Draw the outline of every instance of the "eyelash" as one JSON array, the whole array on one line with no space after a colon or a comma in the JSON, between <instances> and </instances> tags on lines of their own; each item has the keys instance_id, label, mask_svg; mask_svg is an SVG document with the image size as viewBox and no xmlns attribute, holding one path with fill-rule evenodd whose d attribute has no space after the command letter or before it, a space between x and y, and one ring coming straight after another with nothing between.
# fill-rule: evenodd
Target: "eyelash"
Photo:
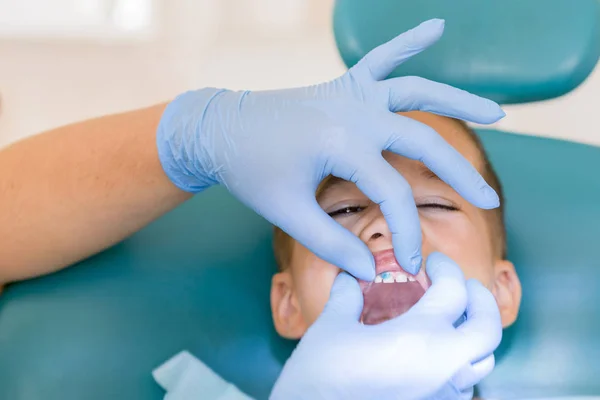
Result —
<instances>
[{"instance_id":1,"label":"eyelash","mask_svg":"<svg viewBox=\"0 0 600 400\"><path fill-rule=\"evenodd\" d=\"M456 211L460 210L457 207L443 204L435 203L427 203L425 204L419 205L416 207L421 208L436 209L446 211Z\"/></svg>"},{"instance_id":2,"label":"eyelash","mask_svg":"<svg viewBox=\"0 0 600 400\"><path fill-rule=\"evenodd\" d=\"M328 213L329 217L345 216L363 211L367 207L357 206L348 206ZM435 203L424 203L426 204L421 204L416 207L421 208L438 210L447 211L458 211L460 208L443 204Z\"/></svg>"},{"instance_id":3,"label":"eyelash","mask_svg":"<svg viewBox=\"0 0 600 400\"><path fill-rule=\"evenodd\" d=\"M348 206L328 213L329 216L333 218L333 217L344 216L351 214L354 214L362 211L367 207L355 206Z\"/></svg>"}]
</instances>

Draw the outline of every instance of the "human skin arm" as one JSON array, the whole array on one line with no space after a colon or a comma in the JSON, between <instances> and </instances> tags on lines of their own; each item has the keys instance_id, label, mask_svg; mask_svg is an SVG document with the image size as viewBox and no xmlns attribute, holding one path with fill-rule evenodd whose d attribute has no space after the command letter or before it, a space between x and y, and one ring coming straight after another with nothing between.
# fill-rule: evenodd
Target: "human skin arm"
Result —
<instances>
[{"instance_id":1,"label":"human skin arm","mask_svg":"<svg viewBox=\"0 0 600 400\"><path fill-rule=\"evenodd\" d=\"M156 130L166 104L160 104L148 108L94 119L51 130L16 143L0 151L0 285L41 275L61 269L117 243L191 197L191 195L175 187L164 173L159 160L156 145Z\"/></svg>"}]
</instances>

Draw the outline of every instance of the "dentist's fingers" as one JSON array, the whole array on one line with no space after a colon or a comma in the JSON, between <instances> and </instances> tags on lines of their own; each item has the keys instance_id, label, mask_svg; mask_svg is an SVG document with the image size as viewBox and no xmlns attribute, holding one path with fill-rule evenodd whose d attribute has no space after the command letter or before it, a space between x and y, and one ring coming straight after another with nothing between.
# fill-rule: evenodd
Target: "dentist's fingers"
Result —
<instances>
[{"instance_id":1,"label":"dentist's fingers","mask_svg":"<svg viewBox=\"0 0 600 400\"><path fill-rule=\"evenodd\" d=\"M420 252L421 248L421 232L419 218L410 186L397 170L396 170L379 154L357 157L353 157L349 168L336 168L332 173L341 178L355 183L360 190L372 201L379 206L391 232L393 245L397 261L407 271L414 274L419 270L422 260Z\"/></svg>"},{"instance_id":2,"label":"dentist's fingers","mask_svg":"<svg viewBox=\"0 0 600 400\"><path fill-rule=\"evenodd\" d=\"M470 345L468 348L470 362L477 362L487 357L494 352L500 343L502 336L502 325L500 313L495 299L491 292L475 279L471 279L466 282L466 287L468 299L466 312L467 316L466 321L457 328L457 331L467 338Z\"/></svg>"},{"instance_id":3,"label":"dentist's fingers","mask_svg":"<svg viewBox=\"0 0 600 400\"><path fill-rule=\"evenodd\" d=\"M498 207L499 203L499 198L495 191L489 186L474 166L461 155L455 148L450 145L432 128L415 120L399 115L390 113L380 118L386 118L386 123L390 133L390 137L385 149L412 159L420 160L441 179L458 192L461 196L474 205L480 208L487 209Z\"/></svg>"},{"instance_id":4,"label":"dentist's fingers","mask_svg":"<svg viewBox=\"0 0 600 400\"><path fill-rule=\"evenodd\" d=\"M354 322L358 321L363 309L363 295L357 280L345 272L341 272L336 278L331 290L329 299L320 318L342 317L347 318Z\"/></svg>"},{"instance_id":5,"label":"dentist's fingers","mask_svg":"<svg viewBox=\"0 0 600 400\"><path fill-rule=\"evenodd\" d=\"M380 80L385 78L399 65L408 59L424 50L438 40L444 32L444 20L438 19L432 19L422 23L416 27L375 48L365 55L349 72L359 76L376 80Z\"/></svg>"},{"instance_id":6,"label":"dentist's fingers","mask_svg":"<svg viewBox=\"0 0 600 400\"><path fill-rule=\"evenodd\" d=\"M407 318L428 316L429 315L444 319L450 325L454 323L464 312L467 305L467 290L463 274L459 267L448 257L441 253L431 253L428 257L426 263L426 271L432 282L431 286L422 297L405 315Z\"/></svg>"},{"instance_id":7,"label":"dentist's fingers","mask_svg":"<svg viewBox=\"0 0 600 400\"><path fill-rule=\"evenodd\" d=\"M293 196L282 195L279 201L273 203L274 207L261 212L263 216L278 226L285 232L310 250L320 258L341 268L358 278L367 281L372 281L375 276L375 269L372 254L364 243L357 237L334 220L321 209L314 196L314 188L308 188L302 192L306 196L297 196L298 191L296 187L294 190L288 190ZM285 187L281 190L285 192Z\"/></svg>"},{"instance_id":8,"label":"dentist's fingers","mask_svg":"<svg viewBox=\"0 0 600 400\"><path fill-rule=\"evenodd\" d=\"M451 86L414 76L407 76L386 80L376 84L387 88L390 94L389 103L392 112L419 110L483 124L494 123L506 115L498 104L492 101Z\"/></svg>"},{"instance_id":9,"label":"dentist's fingers","mask_svg":"<svg viewBox=\"0 0 600 400\"><path fill-rule=\"evenodd\" d=\"M464 367L453 377L452 382L454 386L463 391L473 387L493 371L495 364L495 358L493 354L476 363L472 364L468 364Z\"/></svg>"}]
</instances>

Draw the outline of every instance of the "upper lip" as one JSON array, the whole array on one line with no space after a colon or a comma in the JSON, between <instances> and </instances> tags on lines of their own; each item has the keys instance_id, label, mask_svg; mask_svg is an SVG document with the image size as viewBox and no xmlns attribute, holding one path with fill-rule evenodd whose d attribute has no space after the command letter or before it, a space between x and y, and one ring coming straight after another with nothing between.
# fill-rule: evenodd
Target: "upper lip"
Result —
<instances>
[{"instance_id":1,"label":"upper lip","mask_svg":"<svg viewBox=\"0 0 600 400\"><path fill-rule=\"evenodd\" d=\"M403 272L408 274L399 264L396 259L393 249L388 249L373 253L375 263L376 275L380 274L384 272Z\"/></svg>"},{"instance_id":2,"label":"upper lip","mask_svg":"<svg viewBox=\"0 0 600 400\"><path fill-rule=\"evenodd\" d=\"M373 255L375 262L375 268L376 276L384 272L401 272L409 276L413 276L415 279L422 287L426 292L431 285L431 282L429 278L422 267L416 275L410 274L400 266L395 257L393 249L388 249L382 251L374 252Z\"/></svg>"}]
</instances>

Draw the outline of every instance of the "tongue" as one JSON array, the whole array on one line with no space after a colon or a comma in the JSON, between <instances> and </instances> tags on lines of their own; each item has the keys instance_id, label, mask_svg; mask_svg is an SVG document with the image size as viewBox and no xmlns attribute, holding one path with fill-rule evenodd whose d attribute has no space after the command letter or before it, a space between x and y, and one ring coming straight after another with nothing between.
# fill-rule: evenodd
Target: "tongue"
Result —
<instances>
[{"instance_id":1,"label":"tongue","mask_svg":"<svg viewBox=\"0 0 600 400\"><path fill-rule=\"evenodd\" d=\"M364 305L360 320L367 325L374 325L393 318L402 314L408 310L423 296L425 292L422 286L417 282L408 282L404 283L370 283L363 287Z\"/></svg>"}]
</instances>

